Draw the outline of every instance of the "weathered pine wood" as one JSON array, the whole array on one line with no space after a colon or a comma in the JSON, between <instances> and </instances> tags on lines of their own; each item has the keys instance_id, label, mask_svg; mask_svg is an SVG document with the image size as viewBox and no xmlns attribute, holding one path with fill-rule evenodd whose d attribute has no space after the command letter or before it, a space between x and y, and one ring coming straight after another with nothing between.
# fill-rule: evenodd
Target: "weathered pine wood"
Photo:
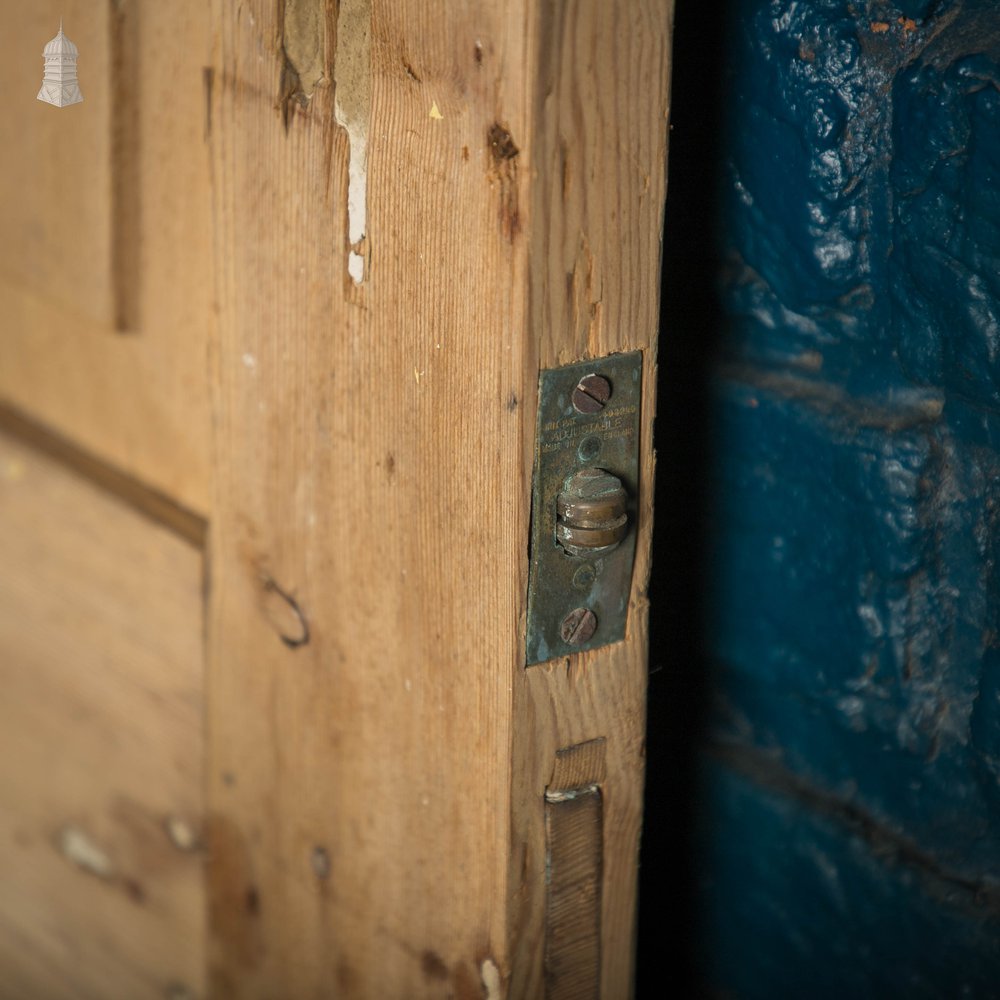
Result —
<instances>
[{"instance_id":1,"label":"weathered pine wood","mask_svg":"<svg viewBox=\"0 0 1000 1000\"><path fill-rule=\"evenodd\" d=\"M0 432L0 896L0 997L57 1000L204 996L206 926L201 837L203 794L202 554L195 547L34 448Z\"/></svg>"},{"instance_id":2,"label":"weathered pine wood","mask_svg":"<svg viewBox=\"0 0 1000 1000\"><path fill-rule=\"evenodd\" d=\"M250 0L236 7L216 0L212 12L218 40L211 137L220 316L216 369L216 487L211 537L209 786L211 807L212 983L215 997L479 997L505 967L512 682L518 667L527 529L524 402L536 376L526 361L526 238L519 212L527 164L498 155L488 138L499 122L519 146L527 128L525 10L518 4L431 5L419 0L336 4ZM367 224L362 242L348 220L349 133L359 142L367 131ZM363 63L357 74L331 64L338 50ZM348 274L351 251L364 260L360 286ZM335 122L334 74L342 83L336 101L348 129Z\"/></svg>"},{"instance_id":3,"label":"weathered pine wood","mask_svg":"<svg viewBox=\"0 0 1000 1000\"><path fill-rule=\"evenodd\" d=\"M554 776L559 750L604 737L606 748L602 789L604 846L601 901L601 996L607 999L629 996L633 974L638 852L643 790L649 563L654 462L651 438L655 406L660 240L664 199L670 55L673 3L669 0L600 3L587 0L537 4L532 28L534 80L532 115L533 169L529 325L539 367L547 368L584 358L640 349L644 352L638 537L626 642L517 673L513 695L513 841L511 849L511 997L543 997L545 924L544 897L544 795Z\"/></svg>"},{"instance_id":4,"label":"weathered pine wood","mask_svg":"<svg viewBox=\"0 0 1000 1000\"><path fill-rule=\"evenodd\" d=\"M433 5L409 0L215 2L211 157L220 332L213 370L216 427L209 634L209 736L211 984L217 997L536 997L544 995L546 794L561 748L604 738L600 995L626 997L631 979L644 722L645 640L660 223L663 204L670 4L664 1ZM525 670L523 639L531 462L538 368L632 348L646 350L639 544L627 641L584 656Z\"/></svg>"},{"instance_id":5,"label":"weathered pine wood","mask_svg":"<svg viewBox=\"0 0 1000 1000\"><path fill-rule=\"evenodd\" d=\"M0 90L6 101L0 129L0 303L4 316L0 343L0 399L111 464L205 516L209 506L209 396L207 358L214 320L205 69L211 52L208 6L201 0L34 0L30 4L4 0L0 53ZM84 102L61 110L35 100L43 72L42 47L57 32L60 20L80 51L79 76Z\"/></svg>"},{"instance_id":6,"label":"weathered pine wood","mask_svg":"<svg viewBox=\"0 0 1000 1000\"><path fill-rule=\"evenodd\" d=\"M23 240L0 247L0 288L7 327L0 343L0 388L8 427L24 429L19 410L84 447L81 454L32 432L33 452L10 442L9 485L3 538L11 553L4 618L11 712L2 802L19 821L0 857L13 878L3 965L19 993L69 994L68 968L94 996L123 974L141 991L202 990L198 936L207 935L212 996L531 997L597 990L605 998L627 996L631 976L643 737L659 230L663 198L670 4L666 0L467 3L456 9L409 0L263 0L155 5L144 0L109 0L96 8L70 2L62 11L80 48L84 103L64 112L22 101L0 123L5 150L0 222ZM523 639L531 467L538 369L632 348L646 351L639 542L627 641L600 651L525 670ZM198 906L197 859L164 842L162 822L174 816L195 840L202 802L194 790L201 659L190 650L201 628L191 604L199 554L43 457L46 452L200 542L202 523L183 508L209 515L207 785L208 929ZM40 76L41 59L20 41L55 32L55 8L46 2L17 9L0 51L0 84ZM590 909L546 911L545 857L584 865ZM578 857L551 813L553 790L588 786L591 837ZM552 967L584 932L594 967ZM57 764L44 737L53 725L72 751ZM151 756L117 754L119 742L149 739ZM144 769L156 757L175 779L156 784ZM19 869L18 851L38 851L40 864ZM179 958L162 937L195 944ZM75 928L96 913L93 942Z\"/></svg>"},{"instance_id":7,"label":"weathered pine wood","mask_svg":"<svg viewBox=\"0 0 1000 1000\"><path fill-rule=\"evenodd\" d=\"M198 548L205 548L208 527L206 521L178 504L170 497L148 487L83 450L60 435L54 434L32 420L0 403L0 432L7 434L41 455L46 456L136 510L141 512L155 522L163 525ZM44 522L40 521L34 526L36 530L45 530Z\"/></svg>"}]
</instances>

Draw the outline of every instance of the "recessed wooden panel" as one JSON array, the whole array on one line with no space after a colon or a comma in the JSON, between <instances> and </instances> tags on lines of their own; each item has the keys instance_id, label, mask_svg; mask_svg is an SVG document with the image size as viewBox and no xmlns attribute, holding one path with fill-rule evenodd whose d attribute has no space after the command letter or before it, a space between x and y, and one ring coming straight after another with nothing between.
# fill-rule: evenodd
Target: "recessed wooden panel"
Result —
<instances>
[{"instance_id":1,"label":"recessed wooden panel","mask_svg":"<svg viewBox=\"0 0 1000 1000\"><path fill-rule=\"evenodd\" d=\"M197 0L160 4L146 0L41 0L29 4L1 0L0 89L4 103L0 127L0 314L5 318L0 344L0 398L201 514L208 504L208 346L213 323L207 105L211 43L207 4ZM36 100L43 69L42 48L58 29L60 18L79 51L78 71L83 103L59 109Z\"/></svg>"},{"instance_id":2,"label":"recessed wooden panel","mask_svg":"<svg viewBox=\"0 0 1000 1000\"><path fill-rule=\"evenodd\" d=\"M25 3L2 0L3 28L0 44L0 92L3 96L3 113L0 117L0 232L0 272L4 278L39 295L68 312L106 323L110 316L111 166L107 12L111 0L102 3L54 0ZM36 100L43 73L42 48L59 30L61 16L67 34L80 50L79 71L84 103L60 109Z\"/></svg>"},{"instance_id":3,"label":"recessed wooden panel","mask_svg":"<svg viewBox=\"0 0 1000 1000\"><path fill-rule=\"evenodd\" d=\"M0 903L0 998L202 997L205 935L202 840L203 677L201 588L202 556L198 549L53 461L0 434Z\"/></svg>"}]
</instances>

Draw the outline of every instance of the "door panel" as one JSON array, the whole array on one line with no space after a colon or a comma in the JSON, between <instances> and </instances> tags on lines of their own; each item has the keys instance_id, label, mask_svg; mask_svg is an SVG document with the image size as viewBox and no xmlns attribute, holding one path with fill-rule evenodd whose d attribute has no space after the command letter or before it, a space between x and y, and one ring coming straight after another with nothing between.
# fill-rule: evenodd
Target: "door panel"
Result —
<instances>
[{"instance_id":1,"label":"door panel","mask_svg":"<svg viewBox=\"0 0 1000 1000\"><path fill-rule=\"evenodd\" d=\"M8 965L21 993L100 996L188 991L226 998L568 996L583 977L591 996L626 997L630 988L642 769L659 235L664 189L670 2L345 0L205 0L42 3L30 14L2 0L8 19L0 60L11 93L41 78L41 49L63 15L79 50L83 104L60 110L25 99L0 126L0 221L28 253L0 252L0 426L19 428L0 509L0 640L10 695L0 798L7 824L0 862L16 890L0 908L0 981ZM527 668L524 628L539 369L629 351L643 352L634 576L617 597L628 618L625 639ZM584 864L589 966L558 975L583 925L558 900L575 898L577 866ZM586 857L560 804L584 790L588 798ZM203 812L205 891L197 848ZM548 892L553 858L564 877Z\"/></svg>"},{"instance_id":2,"label":"door panel","mask_svg":"<svg viewBox=\"0 0 1000 1000\"><path fill-rule=\"evenodd\" d=\"M63 5L52 0L30 4L5 4L3 58L0 62L0 86L5 97L5 112L0 121L4 183L0 193L0 272L6 280L44 298L71 316L78 315L104 326L111 322L111 183L110 73L98 69L108 64L108 3L91 5L97 16L83 16L84 4ZM67 111L34 100L43 76L42 48L57 32L62 14L67 32L82 53L79 65L84 102Z\"/></svg>"},{"instance_id":3,"label":"door panel","mask_svg":"<svg viewBox=\"0 0 1000 1000\"><path fill-rule=\"evenodd\" d=\"M212 323L209 164L206 143L210 42L207 5L196 0L160 5L140 0L63 3L47 1L29 4L3 3L4 30L0 43L0 93L7 95L0 126L0 300L3 304L4 332L0 342L0 393L6 402L73 439L83 447L202 513L208 509L208 353ZM83 102L61 110L34 99L43 73L42 47L57 32L60 21L80 52L78 68Z\"/></svg>"},{"instance_id":4,"label":"door panel","mask_svg":"<svg viewBox=\"0 0 1000 1000\"><path fill-rule=\"evenodd\" d=\"M0 996L14 998L163 998L173 983L202 994L205 928L201 841L203 732L202 557L198 549L66 468L8 436L0 435L0 784Z\"/></svg>"}]
</instances>

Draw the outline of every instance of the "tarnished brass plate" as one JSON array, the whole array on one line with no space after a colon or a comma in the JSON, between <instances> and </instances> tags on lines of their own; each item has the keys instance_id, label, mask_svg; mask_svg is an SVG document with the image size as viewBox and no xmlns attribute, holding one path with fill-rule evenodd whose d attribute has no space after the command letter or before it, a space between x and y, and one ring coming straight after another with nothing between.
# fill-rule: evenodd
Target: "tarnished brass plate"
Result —
<instances>
[{"instance_id":1,"label":"tarnished brass plate","mask_svg":"<svg viewBox=\"0 0 1000 1000\"><path fill-rule=\"evenodd\" d=\"M528 666L624 639L635 549L635 526L638 473L642 354L637 351L541 372L534 466L526 657ZM620 478L628 497L628 531L616 549L589 557L570 554L560 546L556 535L557 499L571 475L587 468L600 468ZM612 393L598 413L580 413L572 401L579 382L594 373L609 381ZM596 631L585 641L572 644L561 637L561 624L577 609L589 609L597 617Z\"/></svg>"}]
</instances>

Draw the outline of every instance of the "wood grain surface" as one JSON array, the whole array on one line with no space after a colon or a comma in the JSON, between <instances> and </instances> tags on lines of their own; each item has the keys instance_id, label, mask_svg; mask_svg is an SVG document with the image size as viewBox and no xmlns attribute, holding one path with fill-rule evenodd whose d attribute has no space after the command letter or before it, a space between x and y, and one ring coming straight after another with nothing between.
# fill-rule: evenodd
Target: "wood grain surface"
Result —
<instances>
[{"instance_id":1,"label":"wood grain surface","mask_svg":"<svg viewBox=\"0 0 1000 1000\"><path fill-rule=\"evenodd\" d=\"M0 139L12 152L0 175L32 187L23 199L0 187L0 224L24 236L29 257L0 247L0 414L34 449L14 457L59 488L12 494L22 529L0 534L24 572L0 570L12 602L0 615L9 647L28 656L40 641L38 678L13 670L32 724L44 730L78 708L77 663L58 631L108 650L107 670L135 658L109 704L121 711L77 757L107 762L42 802L9 766L0 776L23 822L50 830L33 848L53 866L76 856L81 897L109 908L100 967L86 973L99 991L114 956L128 958L137 996L153 982L219 998L528 998L575 995L616 1000L631 995L642 783L660 241L664 197L671 0L461 0L217 0L154 4L149 0L65 1L66 32L79 44L83 104L65 110L17 105L0 123ZM524 644L531 482L539 370L632 349L644 351L638 544L625 642L526 669ZM179 809L205 831L206 911L189 920L200 890L169 844L140 879L101 804L63 816L101 775L147 819ZM32 907L50 891L43 882L0 911L42 958L25 974L64 996L67 936ZM59 22L54 4L9 7L11 32L0 39L0 86L17 85ZM593 786L578 809L592 833L585 857L560 852L565 826L546 791ZM581 861L589 904L576 928L572 905L546 911L546 855L568 860L570 902ZM148 734L171 780L135 790L143 755L117 760L110 747ZM149 940L184 917L183 935L200 934L179 963L154 944L133 959L132 940ZM559 944L581 933L598 953L585 969ZM58 607L28 599L36 572L50 572ZM205 544L204 607L192 618L187 587L200 585L202 555L189 543ZM103 592L90 620L62 622L63 610ZM168 906L141 908L120 871L156 900L179 894ZM60 693L50 710L33 685L48 675ZM60 627L21 633L42 611ZM67 740L91 740L91 726L73 722ZM557 978L545 956L571 956ZM23 37L39 35L37 54L23 53ZM30 763L35 772L51 766L50 750ZM196 643L204 612L204 672ZM206 799L191 790L199 767ZM162 682L164 701L143 701Z\"/></svg>"},{"instance_id":2,"label":"wood grain surface","mask_svg":"<svg viewBox=\"0 0 1000 1000\"><path fill-rule=\"evenodd\" d=\"M34 0L29 4L4 0L0 52L0 92L5 98L0 121L0 303L4 320L0 345L0 395L4 402L204 517L208 514L210 468L208 357L214 320L205 69L212 49L207 6L202 0L175 0L169 4L130 0ZM61 110L35 100L43 72L42 48L58 31L61 16L68 36L78 47L82 103Z\"/></svg>"},{"instance_id":3,"label":"wood grain surface","mask_svg":"<svg viewBox=\"0 0 1000 1000\"><path fill-rule=\"evenodd\" d=\"M219 42L211 138L221 333L214 374L217 425L210 632L210 791L212 842L227 859L212 865L213 986L218 996L480 997L484 963L505 966L512 681L518 667L526 530L524 403L536 376L525 360L525 235L510 217L522 167L498 162L488 136L500 120L519 143L527 116L523 10L485 3L442 9L416 0L377 4L368 12L346 2L311 23L300 10L296 27L320 31L323 73L289 59L271 0L256 0L234 17L228 3L213 6ZM336 98L356 134L368 129L365 245L352 242L347 211L351 130L335 121L332 53L363 50L369 30L371 100L342 91ZM357 285L347 270L351 251L364 256L364 280Z\"/></svg>"},{"instance_id":4,"label":"wood grain surface","mask_svg":"<svg viewBox=\"0 0 1000 1000\"><path fill-rule=\"evenodd\" d=\"M553 367L583 358L641 349L644 353L636 559L625 642L518 672L513 693L511 981L510 997L544 996L544 799L558 749L605 738L606 774L602 781L604 851L601 902L601 996L607 999L630 996L633 971L639 840L643 794L649 566L654 466L652 430L655 405L660 242L664 199L670 56L673 4L665 0L619 3L568 0L536 5L533 25L535 80L532 123L535 175L529 273L531 346L540 368Z\"/></svg>"},{"instance_id":5,"label":"wood grain surface","mask_svg":"<svg viewBox=\"0 0 1000 1000\"><path fill-rule=\"evenodd\" d=\"M348 996L482 996L492 985L512 997L542 996L545 929L544 796L557 748L601 736L608 741L602 909L602 996L627 996L631 977L644 726L645 642L660 224L664 196L669 10L666 3L465 5L456 11L408 1L371 9L371 97L367 136L367 225L363 245L349 240L350 129L336 124L330 55L363 42L335 37L347 22L323 6L324 72L301 88L268 3L244 3L239 19L215 5L220 44L212 136L221 323L218 386L211 646L211 799L216 835L244 860L214 869L212 896L228 920L214 923L213 982L222 995L265 996L291 974L296 996L319 996L336 985ZM532 439L539 367L635 348L646 350L640 543L626 643L525 672L523 629ZM288 596L285 625L274 614L272 583ZM346 273L352 249L365 257L360 285ZM319 878L309 861L321 849L330 875ZM291 645L301 618L308 621L309 643Z\"/></svg>"},{"instance_id":6,"label":"wood grain surface","mask_svg":"<svg viewBox=\"0 0 1000 1000\"><path fill-rule=\"evenodd\" d=\"M173 989L203 997L206 929L201 836L203 788L202 558L197 549L34 449L0 433L0 765L0 996L14 1000L102 1000L109 997L163 999Z\"/></svg>"}]
</instances>

